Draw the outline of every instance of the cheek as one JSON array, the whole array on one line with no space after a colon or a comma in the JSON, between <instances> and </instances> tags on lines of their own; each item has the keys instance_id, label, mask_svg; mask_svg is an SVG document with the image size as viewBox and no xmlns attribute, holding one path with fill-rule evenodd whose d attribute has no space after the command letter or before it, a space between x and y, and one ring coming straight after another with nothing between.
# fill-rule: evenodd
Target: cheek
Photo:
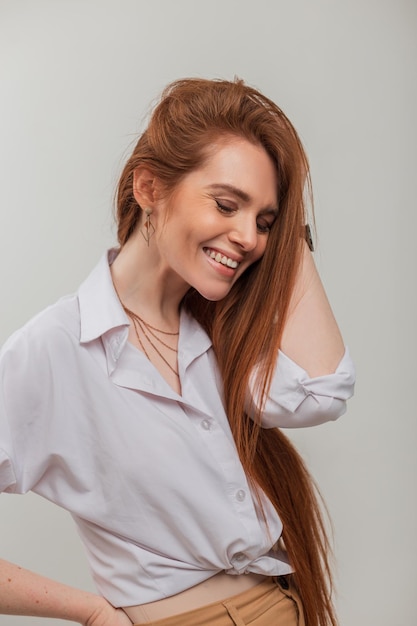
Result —
<instances>
[{"instance_id":1,"label":"cheek","mask_svg":"<svg viewBox=\"0 0 417 626\"><path fill-rule=\"evenodd\" d=\"M268 238L268 236L263 236L258 242L256 249L254 250L254 254L256 258L256 260L259 260L264 254L266 249Z\"/></svg>"}]
</instances>

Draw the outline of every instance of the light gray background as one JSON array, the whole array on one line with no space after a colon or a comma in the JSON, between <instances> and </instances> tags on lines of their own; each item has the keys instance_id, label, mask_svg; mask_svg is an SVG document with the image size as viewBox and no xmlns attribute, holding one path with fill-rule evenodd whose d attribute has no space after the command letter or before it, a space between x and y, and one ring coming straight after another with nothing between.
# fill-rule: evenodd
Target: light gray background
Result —
<instances>
[{"instance_id":1,"label":"light gray background","mask_svg":"<svg viewBox=\"0 0 417 626\"><path fill-rule=\"evenodd\" d=\"M0 342L37 311L77 287L107 246L113 243L112 198L122 164L153 100L168 81L182 76L241 77L279 103L296 126L310 156L320 245L316 256L331 302L358 369L357 393L346 416L335 424L291 433L321 487L334 521L337 564L338 607L342 626L408 626L417 623L416 588L416 332L415 254L416 244L415 193L416 167L416 0L210 0L206 2L187 0L0 0L0 189L1 301ZM0 551L2 556L71 584L93 589L85 559L68 515L38 497L0 497ZM2 616L0 626L34 626L47 620ZM50 619L50 626L64 623Z\"/></svg>"}]
</instances>

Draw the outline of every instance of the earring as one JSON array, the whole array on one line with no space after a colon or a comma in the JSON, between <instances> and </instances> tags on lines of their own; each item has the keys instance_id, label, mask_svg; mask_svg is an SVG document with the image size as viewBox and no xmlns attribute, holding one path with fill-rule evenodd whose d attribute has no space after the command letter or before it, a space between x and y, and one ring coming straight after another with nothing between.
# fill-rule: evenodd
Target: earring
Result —
<instances>
[{"instance_id":1,"label":"earring","mask_svg":"<svg viewBox=\"0 0 417 626\"><path fill-rule=\"evenodd\" d=\"M148 246L149 246L149 242L155 231L154 225L152 224L151 219L152 210L148 208L147 207L144 211L144 212L146 216L144 223L141 229L141 232Z\"/></svg>"}]
</instances>

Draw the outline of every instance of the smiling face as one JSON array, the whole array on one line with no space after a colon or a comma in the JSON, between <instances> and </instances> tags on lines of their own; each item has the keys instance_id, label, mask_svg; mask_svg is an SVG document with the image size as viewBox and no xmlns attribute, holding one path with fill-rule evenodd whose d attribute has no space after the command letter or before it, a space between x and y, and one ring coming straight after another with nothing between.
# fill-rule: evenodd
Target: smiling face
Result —
<instances>
[{"instance_id":1,"label":"smiling face","mask_svg":"<svg viewBox=\"0 0 417 626\"><path fill-rule=\"evenodd\" d=\"M226 296L234 283L250 265L262 257L266 247L269 231L277 213L277 176L275 166L264 148L244 139L232 138L212 146L211 155L202 167L185 176L168 200L160 200L156 207L158 223L155 241L162 261L170 268L174 280L181 280L198 291L202 296L210 300L219 300Z\"/></svg>"}]
</instances>

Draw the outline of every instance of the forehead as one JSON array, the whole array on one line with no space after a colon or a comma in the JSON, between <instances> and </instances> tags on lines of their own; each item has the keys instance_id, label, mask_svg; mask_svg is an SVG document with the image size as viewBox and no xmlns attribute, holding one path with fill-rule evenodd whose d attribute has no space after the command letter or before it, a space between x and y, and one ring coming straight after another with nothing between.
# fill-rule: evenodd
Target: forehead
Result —
<instances>
[{"instance_id":1,"label":"forehead","mask_svg":"<svg viewBox=\"0 0 417 626\"><path fill-rule=\"evenodd\" d=\"M276 168L272 159L262 146L241 138L230 138L223 140L219 140L210 145L208 149L208 155L203 164L197 169L189 173L183 180L184 184L197 185L203 187L227 187L242 191L242 200L245 194L249 198L263 205L276 204L278 180Z\"/></svg>"}]
</instances>

